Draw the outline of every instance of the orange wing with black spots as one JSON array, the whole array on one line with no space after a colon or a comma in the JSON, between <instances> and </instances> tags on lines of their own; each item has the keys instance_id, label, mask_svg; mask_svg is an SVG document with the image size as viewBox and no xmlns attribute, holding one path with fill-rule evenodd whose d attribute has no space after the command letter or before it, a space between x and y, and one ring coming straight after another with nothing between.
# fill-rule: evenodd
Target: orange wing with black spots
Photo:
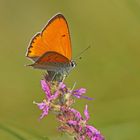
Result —
<instances>
[{"instance_id":1,"label":"orange wing with black spots","mask_svg":"<svg viewBox=\"0 0 140 140\"><path fill-rule=\"evenodd\" d=\"M58 14L52 18L48 23L41 33L39 33L33 37L33 38L30 44L26 54L27 57L30 58L35 61L45 54L45 53L50 52L54 52L51 59L52 60L54 61L53 58L56 58L53 56L55 54L55 56L60 57L59 59L57 58L56 60L62 61L69 60L69 62L72 58L72 54L71 43L69 31L67 22L63 15L62 14ZM46 58L43 59L46 61L48 61L48 59ZM60 54L59 56L57 55ZM63 58L61 57L64 56ZM56 52L56 54L54 53ZM65 60L64 59L65 57Z\"/></svg>"}]
</instances>

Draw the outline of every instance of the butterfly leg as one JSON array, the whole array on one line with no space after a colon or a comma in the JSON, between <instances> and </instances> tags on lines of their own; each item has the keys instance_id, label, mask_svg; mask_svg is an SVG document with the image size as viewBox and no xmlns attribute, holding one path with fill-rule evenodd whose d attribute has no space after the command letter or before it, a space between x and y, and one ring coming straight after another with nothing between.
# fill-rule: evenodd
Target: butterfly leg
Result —
<instances>
[{"instance_id":1,"label":"butterfly leg","mask_svg":"<svg viewBox=\"0 0 140 140\"><path fill-rule=\"evenodd\" d=\"M49 77L49 81L53 82L57 81L58 82L63 82L65 79L67 75L67 73L64 73L52 71L47 71L49 76L47 77Z\"/></svg>"},{"instance_id":2,"label":"butterfly leg","mask_svg":"<svg viewBox=\"0 0 140 140\"><path fill-rule=\"evenodd\" d=\"M62 82L64 82L64 81L67 76L65 73L63 76Z\"/></svg>"},{"instance_id":3,"label":"butterfly leg","mask_svg":"<svg viewBox=\"0 0 140 140\"><path fill-rule=\"evenodd\" d=\"M55 72L51 80L52 81L54 81L57 74L57 72Z\"/></svg>"}]
</instances>

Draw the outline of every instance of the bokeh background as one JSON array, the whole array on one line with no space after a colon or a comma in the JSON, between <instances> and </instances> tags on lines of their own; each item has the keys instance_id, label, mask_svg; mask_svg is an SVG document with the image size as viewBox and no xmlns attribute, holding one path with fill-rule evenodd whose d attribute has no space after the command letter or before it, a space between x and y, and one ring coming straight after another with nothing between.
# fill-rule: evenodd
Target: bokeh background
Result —
<instances>
[{"instance_id":1,"label":"bokeh background","mask_svg":"<svg viewBox=\"0 0 140 140\"><path fill-rule=\"evenodd\" d=\"M51 139L62 139L59 134L56 129L58 125L53 115L51 115L39 122L38 119L41 111L32 103L34 100L38 102L43 100L44 95L40 85L40 80L44 72L26 67L23 65L31 63L25 56L26 49L30 40L35 33L40 31L52 16L59 12L63 13L69 24L71 35L73 51L73 56L75 56L89 45L92 45L91 49L83 54L82 59L77 62L78 64L76 68L72 71L66 81L67 85L71 88L76 81L77 83L76 88L81 87L87 88L87 96L93 97L95 101L89 101L82 99L77 101L74 107L82 112L86 103L89 105L89 110L91 117L89 123L97 127L108 140L125 140L140 139L140 88L140 0L85 0L87 1L73 0L68 1L62 0L61 1L55 0L26 0L22 1L18 0L0 0L0 84L0 140L47 140L47 137Z\"/></svg>"}]
</instances>

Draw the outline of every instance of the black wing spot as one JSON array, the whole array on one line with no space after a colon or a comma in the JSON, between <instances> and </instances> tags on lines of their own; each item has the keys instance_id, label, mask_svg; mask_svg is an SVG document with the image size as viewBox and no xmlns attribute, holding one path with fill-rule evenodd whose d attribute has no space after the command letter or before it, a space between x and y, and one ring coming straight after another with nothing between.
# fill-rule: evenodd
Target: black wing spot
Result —
<instances>
[{"instance_id":1,"label":"black wing spot","mask_svg":"<svg viewBox=\"0 0 140 140\"><path fill-rule=\"evenodd\" d=\"M65 37L67 35L63 34L62 37Z\"/></svg>"}]
</instances>

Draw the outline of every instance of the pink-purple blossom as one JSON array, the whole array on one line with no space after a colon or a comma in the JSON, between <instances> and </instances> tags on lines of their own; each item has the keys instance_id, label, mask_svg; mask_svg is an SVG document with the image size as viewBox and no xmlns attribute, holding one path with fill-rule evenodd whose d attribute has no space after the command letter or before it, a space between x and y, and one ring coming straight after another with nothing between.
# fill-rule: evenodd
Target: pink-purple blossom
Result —
<instances>
[{"instance_id":1,"label":"pink-purple blossom","mask_svg":"<svg viewBox=\"0 0 140 140\"><path fill-rule=\"evenodd\" d=\"M72 92L73 96L75 96L77 98L84 98L88 100L94 100L92 98L82 95L86 93L86 89L85 88L81 88L79 89L73 90Z\"/></svg>"},{"instance_id":2,"label":"pink-purple blossom","mask_svg":"<svg viewBox=\"0 0 140 140\"><path fill-rule=\"evenodd\" d=\"M52 81L47 81L47 79L44 80L41 80L41 85L43 90L45 94L45 98L42 102L38 103L34 102L42 112L40 118L41 119L48 115L51 112L55 113L56 115L57 120L60 122L60 125L58 129L60 131L65 132L74 136L75 140L104 140L104 138L98 130L94 127L88 124L88 119L89 121L90 117L88 110L88 105L85 106L84 113L84 117L82 116L80 112L70 106L75 102L75 98L72 97L74 97L79 98L77 99L84 98L90 100L92 100L93 99L83 95L86 93L86 89L85 88L81 88L74 90L69 89L63 82L58 82L52 83Z\"/></svg>"},{"instance_id":3,"label":"pink-purple blossom","mask_svg":"<svg viewBox=\"0 0 140 140\"><path fill-rule=\"evenodd\" d=\"M58 91L54 91L56 92L53 94L51 94L51 90L49 85L45 80L41 80L41 84L42 88L44 91L46 95L46 99L44 100L40 103L33 102L36 104L38 105L36 106L38 106L41 111L42 109L42 115L41 113L40 119L41 119L46 116L47 116L50 109L51 109L51 104L50 106L51 101L56 99L59 93Z\"/></svg>"},{"instance_id":4,"label":"pink-purple blossom","mask_svg":"<svg viewBox=\"0 0 140 140\"><path fill-rule=\"evenodd\" d=\"M47 116L50 108L49 103L48 101L48 103L44 100L43 102L39 103L34 102L34 104L36 104L41 111L42 109L42 115L41 113L40 119L41 119L46 116Z\"/></svg>"}]
</instances>

